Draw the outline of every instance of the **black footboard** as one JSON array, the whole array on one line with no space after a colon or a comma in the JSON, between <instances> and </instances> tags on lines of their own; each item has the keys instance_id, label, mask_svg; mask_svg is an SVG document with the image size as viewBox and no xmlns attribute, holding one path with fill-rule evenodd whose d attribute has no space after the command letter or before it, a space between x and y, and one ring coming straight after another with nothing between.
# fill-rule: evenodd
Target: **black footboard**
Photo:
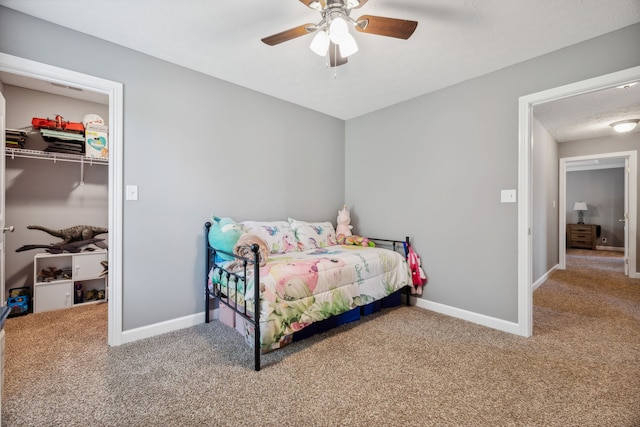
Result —
<instances>
[{"instance_id":1,"label":"black footboard","mask_svg":"<svg viewBox=\"0 0 640 427\"><path fill-rule=\"evenodd\" d=\"M372 238L368 239L371 240L378 245L386 246L390 246L393 251L398 251L401 247L404 254L405 260L408 255L408 250L410 243L410 237L406 236L404 241L393 240L385 239ZM405 289L406 305L409 306L410 304L410 298L411 290L410 286L406 286Z\"/></svg>"},{"instance_id":2,"label":"black footboard","mask_svg":"<svg viewBox=\"0 0 640 427\"><path fill-rule=\"evenodd\" d=\"M254 326L254 348L255 370L260 371L260 326L259 322L260 284L259 270L260 266L258 245L252 245L253 259L241 257L234 254L218 250L210 246L208 238L211 222L205 222L205 240L207 259L205 277L205 322L209 323L212 300L218 300L218 308L222 303ZM254 291L254 308L253 313L247 310L247 304L243 297L243 304L238 304L230 298L232 288L237 297L239 284L244 283L245 290L247 285L247 272L253 269L254 275L250 280L254 281L253 287ZM242 267L238 270L229 271L220 265L217 260L217 254L223 254L233 258ZM214 283L210 290L208 278L209 274L212 269L219 283L226 283L227 291L226 295L222 292L223 287Z\"/></svg>"}]
</instances>

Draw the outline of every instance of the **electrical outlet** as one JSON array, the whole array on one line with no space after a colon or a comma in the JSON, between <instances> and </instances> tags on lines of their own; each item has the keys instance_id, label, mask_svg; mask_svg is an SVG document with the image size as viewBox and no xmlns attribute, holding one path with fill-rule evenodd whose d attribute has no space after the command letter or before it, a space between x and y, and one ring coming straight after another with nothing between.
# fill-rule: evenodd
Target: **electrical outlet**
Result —
<instances>
[{"instance_id":1,"label":"electrical outlet","mask_svg":"<svg viewBox=\"0 0 640 427\"><path fill-rule=\"evenodd\" d=\"M606 237L602 237L601 239L602 243L607 243L607 239Z\"/></svg>"}]
</instances>

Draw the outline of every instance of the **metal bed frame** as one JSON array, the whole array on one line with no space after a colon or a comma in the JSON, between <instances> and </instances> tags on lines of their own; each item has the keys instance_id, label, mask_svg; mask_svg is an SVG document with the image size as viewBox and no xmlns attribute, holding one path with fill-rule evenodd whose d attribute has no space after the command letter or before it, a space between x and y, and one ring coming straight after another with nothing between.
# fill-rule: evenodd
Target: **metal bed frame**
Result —
<instances>
[{"instance_id":1,"label":"metal bed frame","mask_svg":"<svg viewBox=\"0 0 640 427\"><path fill-rule=\"evenodd\" d=\"M246 283L247 271L252 268L254 272L254 287L254 301L257 305L260 301L260 262L259 248L257 244L252 245L252 258L246 258L214 248L209 245L208 236L212 222L206 222L204 228L206 252L205 291L205 322L210 323L210 313L213 300L218 300L218 304L223 304L252 324L254 328L254 370L259 372L261 365L260 330L259 307L254 307L254 312L258 313L257 316L247 310L247 301L240 305L231 300L229 296L222 293L219 286L213 286L211 291L208 286L208 274L214 268L214 274L218 274L218 279L225 278L229 289L235 282L235 292L237 296L239 281ZM223 254L234 258L240 261L243 267L239 272L228 272L216 262L216 254ZM402 246L406 259L410 239L407 235L404 241L384 239L370 238L369 240L389 246L396 252ZM406 305L410 306L410 286L405 286Z\"/></svg>"}]
</instances>

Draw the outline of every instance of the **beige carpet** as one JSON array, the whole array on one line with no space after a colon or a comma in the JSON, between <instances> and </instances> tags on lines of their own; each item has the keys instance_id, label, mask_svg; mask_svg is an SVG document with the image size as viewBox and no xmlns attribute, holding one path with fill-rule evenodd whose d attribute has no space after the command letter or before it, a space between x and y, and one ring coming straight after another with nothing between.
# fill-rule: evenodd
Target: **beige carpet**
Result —
<instances>
[{"instance_id":1,"label":"beige carpet","mask_svg":"<svg viewBox=\"0 0 640 427\"><path fill-rule=\"evenodd\" d=\"M522 338L410 306L390 309L266 355L260 373L252 370L252 353L233 329L215 322L112 348L106 346L106 305L95 305L9 319L6 326L7 354L2 426L198 426L231 425L296 426L373 426L640 426L640 282L625 278L618 255L599 251L572 251L568 257L568 270L557 272L534 293L534 338Z\"/></svg>"}]
</instances>

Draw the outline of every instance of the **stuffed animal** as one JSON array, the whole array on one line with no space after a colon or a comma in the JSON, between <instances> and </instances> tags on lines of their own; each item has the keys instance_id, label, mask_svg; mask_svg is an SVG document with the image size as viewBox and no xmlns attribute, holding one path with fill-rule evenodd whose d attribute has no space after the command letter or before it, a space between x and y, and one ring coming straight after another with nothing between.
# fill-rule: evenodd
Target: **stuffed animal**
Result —
<instances>
[{"instance_id":1,"label":"stuffed animal","mask_svg":"<svg viewBox=\"0 0 640 427\"><path fill-rule=\"evenodd\" d=\"M367 238L362 236L350 235L349 236L339 235L337 238L337 243L341 245L353 245L365 247L375 247L375 243L371 241Z\"/></svg>"},{"instance_id":2,"label":"stuffed animal","mask_svg":"<svg viewBox=\"0 0 640 427\"><path fill-rule=\"evenodd\" d=\"M352 234L351 230L353 227L350 223L351 219L350 217L350 213L347 209L346 205L344 205L343 209L338 211L337 221L336 236L342 235L345 236L351 236Z\"/></svg>"},{"instance_id":3,"label":"stuffed animal","mask_svg":"<svg viewBox=\"0 0 640 427\"><path fill-rule=\"evenodd\" d=\"M427 277L424 271L421 266L421 260L419 256L414 251L411 246L408 246L407 253L407 261L411 271L412 275L412 283L411 294L422 295L423 287L427 282Z\"/></svg>"},{"instance_id":4,"label":"stuffed animal","mask_svg":"<svg viewBox=\"0 0 640 427\"><path fill-rule=\"evenodd\" d=\"M208 239L210 246L220 251L223 251L232 255L235 244L244 233L242 226L232 219L230 218L221 218L211 215L212 224L209 230ZM216 258L218 261L233 260L234 258L230 255L217 252Z\"/></svg>"},{"instance_id":5,"label":"stuffed animal","mask_svg":"<svg viewBox=\"0 0 640 427\"><path fill-rule=\"evenodd\" d=\"M233 253L238 256L249 259L253 259L252 245L257 244L259 248L259 264L262 268L267 263L269 251L266 242L261 238L255 235L246 233L239 238L233 249ZM241 269L243 266L243 261L237 259L227 267L228 271L233 271Z\"/></svg>"}]
</instances>

